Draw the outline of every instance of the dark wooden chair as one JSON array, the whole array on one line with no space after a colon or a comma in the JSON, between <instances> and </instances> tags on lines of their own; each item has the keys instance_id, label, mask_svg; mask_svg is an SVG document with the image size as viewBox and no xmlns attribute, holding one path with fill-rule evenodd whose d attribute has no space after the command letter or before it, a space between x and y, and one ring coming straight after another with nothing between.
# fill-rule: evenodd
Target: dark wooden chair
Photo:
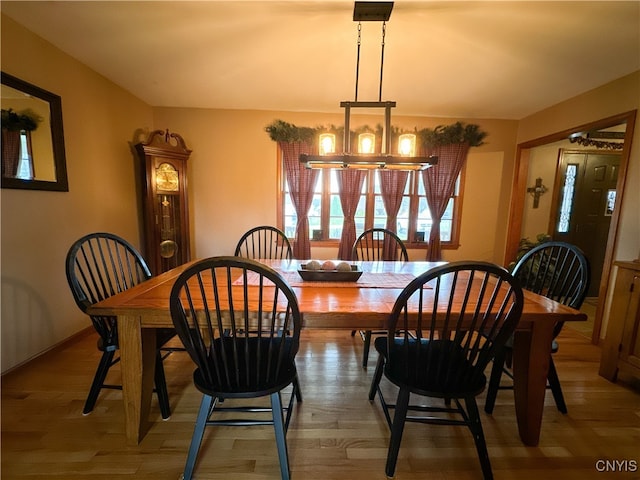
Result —
<instances>
[{"instance_id":1,"label":"dark wooden chair","mask_svg":"<svg viewBox=\"0 0 640 480\"><path fill-rule=\"evenodd\" d=\"M251 229L244 234L240 239L237 244L234 255L252 259L277 259L292 260L292 250L290 242L285 233L273 226L259 226Z\"/></svg>"},{"instance_id":2,"label":"dark wooden chair","mask_svg":"<svg viewBox=\"0 0 640 480\"><path fill-rule=\"evenodd\" d=\"M127 241L113 234L100 232L86 235L74 242L67 253L66 262L66 276L75 301L82 312L86 313L90 306L113 295L124 291L150 278L152 274L141 254ZM122 389L121 385L104 384L110 368L120 361L120 357L116 354L119 348L116 317L89 315L95 329L99 336L97 345L102 355L83 409L83 414L89 414L93 409L102 388ZM177 334L174 329L158 329L155 375L155 384L163 420L169 418L171 413L163 365L163 345ZM168 353L174 349L167 349Z\"/></svg>"},{"instance_id":3,"label":"dark wooden chair","mask_svg":"<svg viewBox=\"0 0 640 480\"><path fill-rule=\"evenodd\" d=\"M523 294L518 282L503 268L485 262L456 262L434 268L414 279L399 295L390 314L388 336L375 338L374 345L379 355L369 395L370 402L378 395L391 433L386 465L386 475L390 478L394 475L405 422L445 425L465 425L471 430L485 479L492 479L491 467L475 397L485 390L486 382L484 370L495 354L513 333L522 312ZM395 405L387 402L380 386L383 375L399 389ZM425 400L417 404L409 405L410 394L415 402L419 396L437 398L444 401L441 407ZM398 331L405 332L416 331L415 339L406 333L397 336ZM389 413L395 409L393 419Z\"/></svg>"},{"instance_id":4,"label":"dark wooden chair","mask_svg":"<svg viewBox=\"0 0 640 480\"><path fill-rule=\"evenodd\" d=\"M170 294L170 307L172 319L179 336L196 366L193 378L196 387L203 395L184 471L184 480L191 479L205 427L216 425L238 426L273 425L274 429L282 479L290 479L286 435L292 411L293 401L299 389L297 373L294 359L298 350L301 325L301 316L295 294L283 278L274 270L253 260L239 257L215 257L199 261L187 269L177 278ZM258 397L270 397L270 406L260 407L253 404L248 407L228 404ZM280 393L291 384L292 389L288 404L283 408ZM233 412L243 418L214 417L219 412ZM240 291L232 292L233 286L241 281ZM264 418L264 414L271 412L270 418Z\"/></svg>"},{"instance_id":5,"label":"dark wooden chair","mask_svg":"<svg viewBox=\"0 0 640 480\"><path fill-rule=\"evenodd\" d=\"M589 288L590 276L589 264L583 252L576 246L561 241L551 241L540 244L529 251L518 261L513 270L513 275L519 279L523 288L573 308L580 309ZM496 355L493 364L485 406L485 412L492 414L499 389L514 389L512 384L500 385L503 374L512 379L511 364L513 342L511 338L502 350ZM559 347L555 339L563 327L563 322L558 322L554 328L551 355L549 360L548 383L547 388L551 389L558 410L566 415L567 409L557 372L552 355L557 352Z\"/></svg>"},{"instance_id":6,"label":"dark wooden chair","mask_svg":"<svg viewBox=\"0 0 640 480\"><path fill-rule=\"evenodd\" d=\"M352 261L408 261L408 253L403 241L393 232L387 229L381 228L375 228L364 231L355 241L352 250ZM364 344L362 364L363 368L367 368L370 348L371 338L373 334L386 334L386 331L372 331L368 330L359 332ZM354 329L350 334L354 337L356 332Z\"/></svg>"}]
</instances>

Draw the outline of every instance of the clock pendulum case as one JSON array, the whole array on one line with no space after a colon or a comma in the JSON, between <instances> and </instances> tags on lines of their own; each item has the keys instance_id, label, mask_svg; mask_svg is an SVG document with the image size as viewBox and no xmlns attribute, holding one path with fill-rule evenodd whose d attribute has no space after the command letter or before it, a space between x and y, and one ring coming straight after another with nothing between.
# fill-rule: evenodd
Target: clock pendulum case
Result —
<instances>
[{"instance_id":1,"label":"clock pendulum case","mask_svg":"<svg viewBox=\"0 0 640 480\"><path fill-rule=\"evenodd\" d=\"M187 184L187 161L191 152L180 135L167 131L157 130L150 133L146 142L139 142L135 147L142 164L143 205L145 248L144 254L153 274L158 274L182 264L190 260L190 239L188 217Z\"/></svg>"}]
</instances>

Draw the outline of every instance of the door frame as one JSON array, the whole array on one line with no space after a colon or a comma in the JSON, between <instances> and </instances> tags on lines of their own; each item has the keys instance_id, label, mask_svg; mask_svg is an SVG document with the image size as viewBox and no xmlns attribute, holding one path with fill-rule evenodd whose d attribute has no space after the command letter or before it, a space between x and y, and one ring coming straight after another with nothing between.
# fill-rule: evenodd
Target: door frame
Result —
<instances>
[{"instance_id":1,"label":"door frame","mask_svg":"<svg viewBox=\"0 0 640 480\"><path fill-rule=\"evenodd\" d=\"M512 187L512 197L509 215L504 263L505 265L514 260L516 257L522 229L523 216L527 194L527 183L531 149L564 140L574 133L607 128L626 123L624 145L621 155L620 168L617 183L617 205L623 205L624 191L637 110L627 112L609 117L518 144L516 150L514 169L514 179ZM592 336L592 344L599 344L600 334L604 309L604 301L608 289L614 251L616 246L620 212L620 208L616 208L611 219L598 295L599 300L597 305Z\"/></svg>"}]
</instances>

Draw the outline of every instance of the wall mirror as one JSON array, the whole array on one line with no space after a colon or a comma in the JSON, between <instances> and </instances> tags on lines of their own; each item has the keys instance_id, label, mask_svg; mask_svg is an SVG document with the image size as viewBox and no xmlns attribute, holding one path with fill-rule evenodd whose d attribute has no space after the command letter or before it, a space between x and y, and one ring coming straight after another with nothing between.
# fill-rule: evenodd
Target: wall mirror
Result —
<instances>
[{"instance_id":1,"label":"wall mirror","mask_svg":"<svg viewBox=\"0 0 640 480\"><path fill-rule=\"evenodd\" d=\"M59 96L5 73L1 71L1 93L0 100L2 116L1 188L61 191L68 191L68 183L66 165L61 100Z\"/></svg>"}]
</instances>

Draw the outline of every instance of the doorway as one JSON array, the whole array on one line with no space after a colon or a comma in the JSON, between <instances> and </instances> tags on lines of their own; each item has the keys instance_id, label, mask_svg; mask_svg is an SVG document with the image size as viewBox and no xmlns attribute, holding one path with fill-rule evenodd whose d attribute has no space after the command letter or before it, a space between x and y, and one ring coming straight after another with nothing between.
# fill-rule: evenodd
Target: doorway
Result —
<instances>
[{"instance_id":1,"label":"doorway","mask_svg":"<svg viewBox=\"0 0 640 480\"><path fill-rule=\"evenodd\" d=\"M551 220L548 231L552 233L553 240L559 240L576 245L584 252L590 264L591 281L586 297L597 297L603 270L604 260L611 219L615 206L617 194L617 184L620 161L620 153L602 151L572 150L560 149L558 168L555 185L553 206Z\"/></svg>"},{"instance_id":2,"label":"doorway","mask_svg":"<svg viewBox=\"0 0 640 480\"><path fill-rule=\"evenodd\" d=\"M621 204L623 197L632 136L634 129L636 113L635 110L587 124L522 143L517 146L516 159L514 167L515 175L507 235L506 252L504 261L506 265L516 257L519 243L522 234L523 220L526 202L528 197L527 188L530 161L533 149L540 147L567 140L570 136L580 133L610 128L625 124L624 147L620 156L620 162L617 175L616 196L616 203ZM597 297L602 300L606 296L617 235L619 219L619 209L614 208L610 220L610 225L607 238L600 281L592 282L597 285ZM605 302L599 301L596 310L592 335L592 343L597 344L600 340L600 333Z\"/></svg>"}]
</instances>

